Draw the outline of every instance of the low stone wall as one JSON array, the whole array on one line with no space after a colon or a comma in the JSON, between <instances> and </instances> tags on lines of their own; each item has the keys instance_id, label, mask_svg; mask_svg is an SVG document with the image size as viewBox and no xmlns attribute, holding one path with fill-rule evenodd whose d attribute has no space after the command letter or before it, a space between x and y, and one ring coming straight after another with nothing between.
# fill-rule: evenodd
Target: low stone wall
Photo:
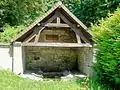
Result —
<instances>
[{"instance_id":1,"label":"low stone wall","mask_svg":"<svg viewBox=\"0 0 120 90\"><path fill-rule=\"evenodd\" d=\"M11 49L9 44L0 44L0 68L7 69L13 70L12 69L12 62Z\"/></svg>"}]
</instances>

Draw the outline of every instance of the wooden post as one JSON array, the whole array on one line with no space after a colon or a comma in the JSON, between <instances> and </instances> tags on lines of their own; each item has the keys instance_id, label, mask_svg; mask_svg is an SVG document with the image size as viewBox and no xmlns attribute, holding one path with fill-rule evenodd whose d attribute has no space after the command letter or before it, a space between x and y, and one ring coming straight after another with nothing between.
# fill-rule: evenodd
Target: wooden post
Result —
<instances>
[{"instance_id":1,"label":"wooden post","mask_svg":"<svg viewBox=\"0 0 120 90\"><path fill-rule=\"evenodd\" d=\"M76 32L77 43L81 43L81 41L80 37Z\"/></svg>"},{"instance_id":2,"label":"wooden post","mask_svg":"<svg viewBox=\"0 0 120 90\"><path fill-rule=\"evenodd\" d=\"M60 24L60 17L57 17L57 24Z\"/></svg>"}]
</instances>

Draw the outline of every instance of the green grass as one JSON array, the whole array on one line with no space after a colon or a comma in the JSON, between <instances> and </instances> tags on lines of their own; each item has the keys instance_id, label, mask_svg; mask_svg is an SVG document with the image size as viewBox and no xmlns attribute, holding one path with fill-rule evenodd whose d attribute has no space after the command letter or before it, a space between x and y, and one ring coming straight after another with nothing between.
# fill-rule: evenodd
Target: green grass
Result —
<instances>
[{"instance_id":1,"label":"green grass","mask_svg":"<svg viewBox=\"0 0 120 90\"><path fill-rule=\"evenodd\" d=\"M92 85L92 86L87 84L88 83L83 80L82 81L77 79L76 81L76 79L67 81L58 79L52 79L52 82L51 79L45 79L42 81L37 81L24 79L20 77L19 76L12 73L8 71L2 70L0 70L0 90L106 90L104 89L100 86L98 85L97 87L95 82L95 85ZM96 86L96 88L94 87L93 86ZM90 86L92 87L89 87Z\"/></svg>"}]
</instances>

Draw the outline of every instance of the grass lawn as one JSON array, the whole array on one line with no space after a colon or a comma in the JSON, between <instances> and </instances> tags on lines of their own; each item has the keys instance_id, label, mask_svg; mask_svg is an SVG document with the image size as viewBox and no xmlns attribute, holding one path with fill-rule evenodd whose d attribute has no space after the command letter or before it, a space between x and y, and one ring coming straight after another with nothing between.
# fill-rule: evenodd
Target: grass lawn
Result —
<instances>
[{"instance_id":1,"label":"grass lawn","mask_svg":"<svg viewBox=\"0 0 120 90\"><path fill-rule=\"evenodd\" d=\"M86 83L79 80L71 80L67 81L58 79L45 79L42 81L37 81L24 79L8 71L2 70L0 70L0 90L104 90L106 90L96 84L95 83L95 88L93 84L91 87L90 87L86 85ZM88 87L90 88L88 89L87 87Z\"/></svg>"}]
</instances>

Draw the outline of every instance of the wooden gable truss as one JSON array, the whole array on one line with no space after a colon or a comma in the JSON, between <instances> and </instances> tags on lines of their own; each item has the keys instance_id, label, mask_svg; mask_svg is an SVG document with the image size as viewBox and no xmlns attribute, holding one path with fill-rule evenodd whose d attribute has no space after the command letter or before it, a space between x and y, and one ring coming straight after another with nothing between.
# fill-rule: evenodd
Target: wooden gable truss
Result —
<instances>
[{"instance_id":1,"label":"wooden gable truss","mask_svg":"<svg viewBox=\"0 0 120 90\"><path fill-rule=\"evenodd\" d=\"M26 29L24 33L23 33L15 39L12 41L18 41L23 42L23 46L47 46L47 45L50 46L58 46L63 47L67 46L69 47L70 44L71 47L91 46L91 42L89 38L91 38L91 35L86 31L87 29L87 27L78 19L60 2L59 2L48 11L45 16L42 17L42 19L39 19L32 24ZM77 43L72 43L66 44L68 43L50 43L46 45L46 44L44 43L40 43L39 40L41 33L46 27L63 28L69 28L74 31L76 35ZM87 38L85 35L87 32ZM33 42L30 41L33 40ZM84 43L81 42L84 41Z\"/></svg>"}]
</instances>

